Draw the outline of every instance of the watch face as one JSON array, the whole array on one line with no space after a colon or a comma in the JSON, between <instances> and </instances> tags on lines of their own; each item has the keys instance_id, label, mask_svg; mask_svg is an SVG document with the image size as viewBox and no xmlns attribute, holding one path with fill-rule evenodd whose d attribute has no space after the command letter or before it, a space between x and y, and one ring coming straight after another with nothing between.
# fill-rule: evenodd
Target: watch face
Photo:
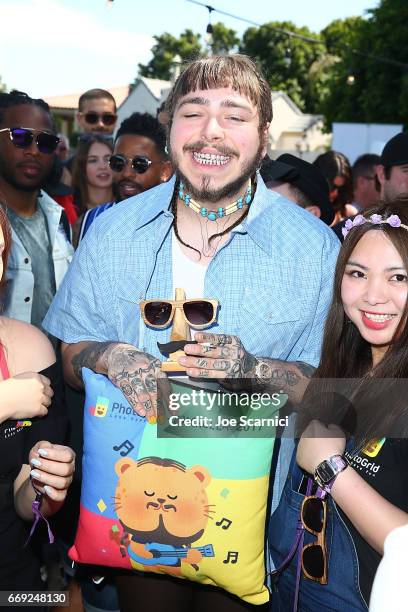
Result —
<instances>
[{"instance_id":1,"label":"watch face","mask_svg":"<svg viewBox=\"0 0 408 612\"><path fill-rule=\"evenodd\" d=\"M326 461L321 464L320 464L316 470L316 473L319 478L324 484L328 483L334 478L335 474L335 472L332 466Z\"/></svg>"}]
</instances>

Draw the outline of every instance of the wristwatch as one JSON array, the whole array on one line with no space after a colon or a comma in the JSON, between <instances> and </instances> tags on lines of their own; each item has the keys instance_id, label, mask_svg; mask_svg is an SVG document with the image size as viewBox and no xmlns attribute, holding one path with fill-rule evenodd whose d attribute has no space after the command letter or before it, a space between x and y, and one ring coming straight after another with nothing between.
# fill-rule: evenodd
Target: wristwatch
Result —
<instances>
[{"instance_id":1,"label":"wristwatch","mask_svg":"<svg viewBox=\"0 0 408 612\"><path fill-rule=\"evenodd\" d=\"M348 467L349 463L347 459L344 455L335 455L321 462L316 468L314 474L314 479L321 489L329 493L338 474Z\"/></svg>"}]
</instances>

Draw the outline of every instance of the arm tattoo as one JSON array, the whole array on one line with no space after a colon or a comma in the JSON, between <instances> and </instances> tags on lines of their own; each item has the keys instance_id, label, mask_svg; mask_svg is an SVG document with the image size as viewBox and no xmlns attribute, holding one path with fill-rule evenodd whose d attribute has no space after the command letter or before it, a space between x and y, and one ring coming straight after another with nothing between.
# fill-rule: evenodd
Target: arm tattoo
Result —
<instances>
[{"instance_id":1,"label":"arm tattoo","mask_svg":"<svg viewBox=\"0 0 408 612\"><path fill-rule=\"evenodd\" d=\"M298 369L306 378L311 378L316 368L313 366L304 362L296 361L298 362L294 362L296 365Z\"/></svg>"},{"instance_id":2,"label":"arm tattoo","mask_svg":"<svg viewBox=\"0 0 408 612\"><path fill-rule=\"evenodd\" d=\"M81 371L82 367L86 367L94 371L95 371L98 362L106 350L114 342L92 342L72 357L71 363L74 373L78 380L82 383L82 375Z\"/></svg>"},{"instance_id":3,"label":"arm tattoo","mask_svg":"<svg viewBox=\"0 0 408 612\"><path fill-rule=\"evenodd\" d=\"M305 390L313 373L314 368L308 364L301 362L287 362L278 360L266 359L256 359L257 363L254 369L254 377L257 383L264 387L268 387L273 391L277 391L286 393L291 401L297 403L302 399Z\"/></svg>"}]
</instances>

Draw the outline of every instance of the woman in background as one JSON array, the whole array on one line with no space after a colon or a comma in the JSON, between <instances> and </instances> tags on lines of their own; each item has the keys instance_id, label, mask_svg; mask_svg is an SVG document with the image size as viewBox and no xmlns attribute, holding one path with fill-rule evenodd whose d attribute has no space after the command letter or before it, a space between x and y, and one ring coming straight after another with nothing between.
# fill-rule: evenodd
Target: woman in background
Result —
<instances>
[{"instance_id":1,"label":"woman in background","mask_svg":"<svg viewBox=\"0 0 408 612\"><path fill-rule=\"evenodd\" d=\"M72 188L74 189L75 203L80 217L89 209L113 200L112 183L112 173L108 162L113 150L111 141L98 136L93 136L85 141L80 142L73 164L72 179Z\"/></svg>"},{"instance_id":2,"label":"woman in background","mask_svg":"<svg viewBox=\"0 0 408 612\"><path fill-rule=\"evenodd\" d=\"M348 217L356 215L358 211L352 204L353 200L353 189L352 172L350 164L346 156L339 152L332 150L318 156L313 163L317 166L329 182L330 196L330 200L335 211L335 217L331 225L332 227Z\"/></svg>"}]
</instances>

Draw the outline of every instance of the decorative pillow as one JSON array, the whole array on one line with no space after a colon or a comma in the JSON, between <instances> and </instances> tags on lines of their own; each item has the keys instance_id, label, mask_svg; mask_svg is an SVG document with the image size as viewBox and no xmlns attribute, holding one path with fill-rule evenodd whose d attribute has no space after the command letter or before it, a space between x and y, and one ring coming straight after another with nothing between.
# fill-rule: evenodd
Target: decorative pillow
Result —
<instances>
[{"instance_id":1,"label":"decorative pillow","mask_svg":"<svg viewBox=\"0 0 408 612\"><path fill-rule=\"evenodd\" d=\"M105 377L83 368L85 387L83 478L79 524L74 545L70 550L70 556L76 562L163 573L199 582L218 586L252 604L262 604L268 602L269 594L265 585L264 548L265 524L271 459L274 442L274 428L270 436L256 437L242 437L236 434L222 437L182 437L178 434L161 437L160 427L135 414L121 392ZM192 389L172 382L172 391ZM192 429L197 436L197 426Z\"/></svg>"}]
</instances>

